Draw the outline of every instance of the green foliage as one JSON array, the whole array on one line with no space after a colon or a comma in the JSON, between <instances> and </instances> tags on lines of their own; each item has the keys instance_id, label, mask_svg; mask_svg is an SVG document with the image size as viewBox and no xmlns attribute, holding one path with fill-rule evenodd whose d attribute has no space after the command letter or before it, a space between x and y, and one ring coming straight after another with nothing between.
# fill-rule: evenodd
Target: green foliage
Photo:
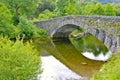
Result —
<instances>
[{"instance_id":1,"label":"green foliage","mask_svg":"<svg viewBox=\"0 0 120 80\"><path fill-rule=\"evenodd\" d=\"M117 56L115 56L112 58L111 59L108 63L104 64L100 72L98 72L95 74L94 75L91 79L92 80L120 80L120 53L118 53Z\"/></svg>"},{"instance_id":2,"label":"green foliage","mask_svg":"<svg viewBox=\"0 0 120 80\"><path fill-rule=\"evenodd\" d=\"M116 14L116 8L110 4L103 5L100 3L96 3L98 4L88 4L85 6L83 12L82 10L83 13L81 14L90 15L102 15L111 16L115 16Z\"/></svg>"},{"instance_id":3,"label":"green foliage","mask_svg":"<svg viewBox=\"0 0 120 80\"><path fill-rule=\"evenodd\" d=\"M36 17L42 12L46 10L47 9L51 11L54 11L55 7L55 1L57 0L41 0L41 2L40 2L35 14Z\"/></svg>"},{"instance_id":4,"label":"green foliage","mask_svg":"<svg viewBox=\"0 0 120 80\"><path fill-rule=\"evenodd\" d=\"M105 5L104 9L105 15L111 16L111 15L115 16L116 14L116 8L110 4L109 3Z\"/></svg>"},{"instance_id":5,"label":"green foliage","mask_svg":"<svg viewBox=\"0 0 120 80\"><path fill-rule=\"evenodd\" d=\"M65 15L80 14L81 14L82 6L81 8L79 3L72 4L74 3L68 3L68 5L66 5L64 9L65 11Z\"/></svg>"},{"instance_id":6,"label":"green foliage","mask_svg":"<svg viewBox=\"0 0 120 80\"><path fill-rule=\"evenodd\" d=\"M94 14L94 10L95 8L94 4L87 4L86 6L85 4L84 11L83 9L82 14L86 15L90 15Z\"/></svg>"},{"instance_id":7,"label":"green foliage","mask_svg":"<svg viewBox=\"0 0 120 80\"><path fill-rule=\"evenodd\" d=\"M20 14L24 14L28 15L32 13L34 13L35 10L40 2L40 0L0 0L0 1L5 3L12 12L18 15Z\"/></svg>"},{"instance_id":8,"label":"green foliage","mask_svg":"<svg viewBox=\"0 0 120 80\"><path fill-rule=\"evenodd\" d=\"M43 11L43 12L39 14L38 20L44 20L52 18L53 18L57 15L55 13L48 10L47 10Z\"/></svg>"},{"instance_id":9,"label":"green foliage","mask_svg":"<svg viewBox=\"0 0 120 80\"><path fill-rule=\"evenodd\" d=\"M42 29L41 28L37 28L33 23L32 21L28 20L25 16L21 16L20 19L20 21L18 25L21 29L21 35L24 36L26 37L24 38L35 38L39 37L46 36L46 32Z\"/></svg>"},{"instance_id":10,"label":"green foliage","mask_svg":"<svg viewBox=\"0 0 120 80\"><path fill-rule=\"evenodd\" d=\"M36 80L38 73L39 75L41 71L40 68L40 59L39 55L37 51L29 42L23 43L22 39L21 41L17 39L15 42L11 41L7 38L1 37L0 35L0 80Z\"/></svg>"},{"instance_id":11,"label":"green foliage","mask_svg":"<svg viewBox=\"0 0 120 80\"><path fill-rule=\"evenodd\" d=\"M76 29L71 32L71 34L76 34L85 32L85 29L79 28L80 29Z\"/></svg>"},{"instance_id":12,"label":"green foliage","mask_svg":"<svg viewBox=\"0 0 120 80\"><path fill-rule=\"evenodd\" d=\"M74 4L75 2L76 4L76 0L57 0L56 3L56 7L55 11L58 16L64 16L66 12L65 11L65 6L69 4L70 3Z\"/></svg>"},{"instance_id":13,"label":"green foliage","mask_svg":"<svg viewBox=\"0 0 120 80\"><path fill-rule=\"evenodd\" d=\"M12 23L12 16L9 10L4 4L0 2L0 34L1 34L11 37L9 38L13 38L18 35L20 31L18 27L15 27Z\"/></svg>"},{"instance_id":14,"label":"green foliage","mask_svg":"<svg viewBox=\"0 0 120 80\"><path fill-rule=\"evenodd\" d=\"M120 3L118 4L114 4L114 5L116 9L116 15L119 16L120 16Z\"/></svg>"},{"instance_id":15,"label":"green foliage","mask_svg":"<svg viewBox=\"0 0 120 80\"><path fill-rule=\"evenodd\" d=\"M40 1L41 0L0 0L0 1L5 3L6 5L10 10L12 12L14 21L14 25L17 25L19 22L19 16L22 15L28 15L26 16L31 17L31 13L32 15L35 11Z\"/></svg>"},{"instance_id":16,"label":"green foliage","mask_svg":"<svg viewBox=\"0 0 120 80\"><path fill-rule=\"evenodd\" d=\"M23 35L21 36L25 35L25 38L34 38L39 37L46 36L46 32L42 29L38 28L37 29L35 25L32 24L34 23L26 18L28 17L23 16L19 18L19 25L14 26L16 25L12 24L14 23L12 19L13 19L13 17L9 9L2 3L0 3L0 13L1 11L0 16L0 34L5 35L3 36L8 36L10 38L14 38L20 35ZM16 23L17 20L14 19Z\"/></svg>"},{"instance_id":17,"label":"green foliage","mask_svg":"<svg viewBox=\"0 0 120 80\"><path fill-rule=\"evenodd\" d=\"M95 5L94 14L104 15L104 7L101 3L98 3Z\"/></svg>"},{"instance_id":18,"label":"green foliage","mask_svg":"<svg viewBox=\"0 0 120 80\"><path fill-rule=\"evenodd\" d=\"M97 2L96 0L89 0L88 2L85 0L78 1L74 0L57 0L56 4L56 8L55 11L57 16L62 16L75 14L80 15L102 15L111 16L115 16L116 14L116 9L114 5L113 7L113 5L108 3L108 4L105 5Z\"/></svg>"}]
</instances>

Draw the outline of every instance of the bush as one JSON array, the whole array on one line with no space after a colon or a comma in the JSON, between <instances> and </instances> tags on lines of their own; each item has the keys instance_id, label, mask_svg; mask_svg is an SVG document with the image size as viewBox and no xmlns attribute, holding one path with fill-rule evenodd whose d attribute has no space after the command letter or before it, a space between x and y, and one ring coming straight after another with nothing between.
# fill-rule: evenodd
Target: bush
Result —
<instances>
[{"instance_id":1,"label":"bush","mask_svg":"<svg viewBox=\"0 0 120 80\"><path fill-rule=\"evenodd\" d=\"M31 46L31 44L29 42L23 43L23 41L17 40L14 42L11 41L7 38L0 37L0 80L34 80L34 79L36 80L36 76L40 73L40 57L36 49L35 50L33 46Z\"/></svg>"},{"instance_id":2,"label":"bush","mask_svg":"<svg viewBox=\"0 0 120 80\"><path fill-rule=\"evenodd\" d=\"M116 15L119 16L120 16L120 3L116 3L118 4L113 4L114 7L115 5L116 11Z\"/></svg>"},{"instance_id":3,"label":"bush","mask_svg":"<svg viewBox=\"0 0 120 80\"><path fill-rule=\"evenodd\" d=\"M116 16L116 10L115 6L114 6L109 3L105 5L104 9L105 15L110 16Z\"/></svg>"},{"instance_id":4,"label":"bush","mask_svg":"<svg viewBox=\"0 0 120 80\"><path fill-rule=\"evenodd\" d=\"M118 54L116 55L118 56L114 56L108 63L104 64L101 70L99 71L101 72L98 72L95 74L94 75L91 79L92 80L120 80L120 53Z\"/></svg>"},{"instance_id":5,"label":"bush","mask_svg":"<svg viewBox=\"0 0 120 80\"><path fill-rule=\"evenodd\" d=\"M56 14L55 13L50 11L47 9L46 10L39 14L39 15L38 19L41 20L45 20L56 17Z\"/></svg>"},{"instance_id":6,"label":"bush","mask_svg":"<svg viewBox=\"0 0 120 80\"><path fill-rule=\"evenodd\" d=\"M46 36L46 34L45 30L41 29L42 28L37 28L33 23L32 21L27 19L25 16L21 16L20 19L20 21L18 25L21 29L21 35L23 36L24 34L25 38L35 38L43 36Z\"/></svg>"}]
</instances>

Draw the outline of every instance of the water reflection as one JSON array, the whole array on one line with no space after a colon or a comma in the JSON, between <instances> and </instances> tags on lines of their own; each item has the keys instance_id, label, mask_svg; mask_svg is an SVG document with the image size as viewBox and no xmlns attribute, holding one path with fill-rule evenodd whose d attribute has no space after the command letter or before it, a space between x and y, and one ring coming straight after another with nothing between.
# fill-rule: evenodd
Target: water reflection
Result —
<instances>
[{"instance_id":1,"label":"water reflection","mask_svg":"<svg viewBox=\"0 0 120 80\"><path fill-rule=\"evenodd\" d=\"M85 36L81 38L76 39L72 38L70 38L71 41L74 47L86 57L90 59L96 60L105 61L111 56L111 51L109 51L105 45L100 41L98 39L91 35L86 35L88 36Z\"/></svg>"},{"instance_id":2,"label":"water reflection","mask_svg":"<svg viewBox=\"0 0 120 80\"><path fill-rule=\"evenodd\" d=\"M82 42L80 40L76 41L75 39L74 41L74 45L75 43L78 47L72 45L70 41L54 41L54 42L49 40L44 42L43 40L43 42L39 42L39 38L38 40L35 40L36 46L42 55L44 54L44 57L46 52L46 56L47 56L51 54L56 58L70 69L75 72L81 76L89 78L96 72L100 69L104 62L91 60L83 56L80 52L82 49L78 49L80 48L78 42ZM51 64L53 64L52 61ZM60 72L59 70L58 73Z\"/></svg>"},{"instance_id":3,"label":"water reflection","mask_svg":"<svg viewBox=\"0 0 120 80\"><path fill-rule=\"evenodd\" d=\"M58 59L68 67L74 71L78 74L82 76L90 78L93 74L94 73L98 71L101 67L104 62L97 61L91 60L83 56L80 52L76 50L74 46L71 44L69 43L71 42L64 42L66 41L62 42L57 42L57 41L53 43L55 44L57 49L61 55L63 57Z\"/></svg>"}]
</instances>

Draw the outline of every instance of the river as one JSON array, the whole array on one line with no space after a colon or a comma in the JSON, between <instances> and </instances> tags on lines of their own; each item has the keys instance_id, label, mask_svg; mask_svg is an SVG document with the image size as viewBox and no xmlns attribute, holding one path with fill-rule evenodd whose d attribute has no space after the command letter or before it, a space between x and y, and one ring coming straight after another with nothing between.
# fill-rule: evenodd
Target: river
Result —
<instances>
[{"instance_id":1,"label":"river","mask_svg":"<svg viewBox=\"0 0 120 80\"><path fill-rule=\"evenodd\" d=\"M43 72L40 76L39 74L39 80L89 80L95 72L99 71L101 67L107 60L110 56L111 55L110 51L106 48L104 44L103 44L97 39L94 36L90 35L89 36L85 36L81 38L76 38L78 39L71 38L68 40L52 40L42 41L38 39L35 40L36 46L39 51L40 51L42 63Z\"/></svg>"}]
</instances>

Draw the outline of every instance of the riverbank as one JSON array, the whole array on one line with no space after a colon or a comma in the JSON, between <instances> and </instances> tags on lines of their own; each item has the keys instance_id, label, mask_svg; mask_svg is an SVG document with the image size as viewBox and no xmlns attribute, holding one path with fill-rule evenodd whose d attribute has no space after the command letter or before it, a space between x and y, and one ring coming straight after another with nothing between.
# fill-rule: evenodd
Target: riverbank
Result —
<instances>
[{"instance_id":1,"label":"riverbank","mask_svg":"<svg viewBox=\"0 0 120 80\"><path fill-rule=\"evenodd\" d=\"M87 80L87 78L83 77L80 76L73 72L69 69L63 64L52 56L42 56L41 58L42 62L42 66L43 72L42 74L38 76L38 80Z\"/></svg>"}]
</instances>

